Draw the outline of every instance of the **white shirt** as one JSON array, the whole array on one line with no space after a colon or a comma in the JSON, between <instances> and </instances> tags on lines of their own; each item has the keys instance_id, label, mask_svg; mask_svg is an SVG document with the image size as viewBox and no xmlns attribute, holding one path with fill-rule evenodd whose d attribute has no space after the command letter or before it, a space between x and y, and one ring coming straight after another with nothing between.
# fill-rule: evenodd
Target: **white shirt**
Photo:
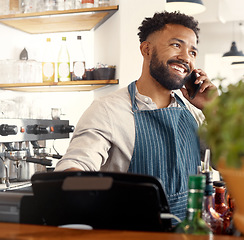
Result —
<instances>
[{"instance_id":1,"label":"white shirt","mask_svg":"<svg viewBox=\"0 0 244 240\"><path fill-rule=\"evenodd\" d=\"M135 128L130 96L128 90L128 86L101 98L93 101L91 105L84 113L81 117L76 127L69 146L66 153L63 157L57 164L55 171L62 171L71 167L78 168L85 171L102 171L127 172L133 152L135 137ZM157 107L150 97L141 95L136 89L136 102L140 110L152 110L157 109ZM180 90L176 90L177 94L184 102L189 110L193 115L199 125L201 125L204 119L204 116L201 111L188 102L183 96ZM178 104L174 97L174 93L172 93L172 101L168 107L178 107Z\"/></svg>"}]
</instances>

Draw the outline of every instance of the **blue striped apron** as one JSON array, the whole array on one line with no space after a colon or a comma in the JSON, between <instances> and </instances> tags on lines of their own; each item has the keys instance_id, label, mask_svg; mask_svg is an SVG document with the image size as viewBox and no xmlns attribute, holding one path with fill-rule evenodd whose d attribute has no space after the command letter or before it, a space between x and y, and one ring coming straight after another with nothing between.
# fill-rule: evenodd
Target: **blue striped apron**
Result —
<instances>
[{"instance_id":1,"label":"blue striped apron","mask_svg":"<svg viewBox=\"0 0 244 240\"><path fill-rule=\"evenodd\" d=\"M128 172L139 174L151 175L159 178L162 180L166 194L167 195L171 213L183 220L185 217L187 204L188 186L188 176L197 173L197 166L200 165L200 146L197 134L197 129L198 127L195 119L183 102L177 95L175 95L176 99L180 106L181 107L173 107L150 110L139 110L135 98L136 86L134 81L128 87L132 103L132 109L134 114L135 124L135 143L132 157ZM172 219L172 224L178 223Z\"/></svg>"}]
</instances>

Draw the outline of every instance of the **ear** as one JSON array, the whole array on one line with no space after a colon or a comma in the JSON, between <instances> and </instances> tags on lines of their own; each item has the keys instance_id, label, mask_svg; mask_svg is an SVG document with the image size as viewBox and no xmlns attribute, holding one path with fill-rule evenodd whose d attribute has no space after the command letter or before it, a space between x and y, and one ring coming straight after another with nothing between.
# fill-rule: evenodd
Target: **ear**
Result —
<instances>
[{"instance_id":1,"label":"ear","mask_svg":"<svg viewBox=\"0 0 244 240\"><path fill-rule=\"evenodd\" d=\"M150 42L146 41L145 41L141 43L140 48L142 54L144 58L146 58L150 56Z\"/></svg>"}]
</instances>

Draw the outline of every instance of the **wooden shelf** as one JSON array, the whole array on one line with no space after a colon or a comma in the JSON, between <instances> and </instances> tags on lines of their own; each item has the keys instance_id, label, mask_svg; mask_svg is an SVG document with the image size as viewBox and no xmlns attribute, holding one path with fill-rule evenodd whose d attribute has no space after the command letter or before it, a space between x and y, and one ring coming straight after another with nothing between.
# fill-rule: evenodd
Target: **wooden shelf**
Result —
<instances>
[{"instance_id":1,"label":"wooden shelf","mask_svg":"<svg viewBox=\"0 0 244 240\"><path fill-rule=\"evenodd\" d=\"M9 84L0 84L0 89L4 90L8 90L26 92L61 92L82 91L89 91L109 85L115 85L119 83L119 80L115 79L116 80L91 80L71 81L65 82L45 83L29 83Z\"/></svg>"},{"instance_id":2,"label":"wooden shelf","mask_svg":"<svg viewBox=\"0 0 244 240\"><path fill-rule=\"evenodd\" d=\"M76 9L60 11L53 11L30 13L3 15L0 16L0 22L10 27L29 33L33 34L46 33L65 32L78 31L88 31L92 29L95 29L103 23L115 13L118 9L118 5L113 6L90 8Z\"/></svg>"}]
</instances>

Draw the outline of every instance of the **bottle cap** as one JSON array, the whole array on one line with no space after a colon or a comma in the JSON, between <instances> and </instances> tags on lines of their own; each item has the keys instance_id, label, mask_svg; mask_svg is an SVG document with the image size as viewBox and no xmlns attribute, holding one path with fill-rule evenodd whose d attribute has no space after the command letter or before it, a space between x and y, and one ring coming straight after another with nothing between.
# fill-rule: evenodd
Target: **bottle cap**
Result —
<instances>
[{"instance_id":1,"label":"bottle cap","mask_svg":"<svg viewBox=\"0 0 244 240\"><path fill-rule=\"evenodd\" d=\"M223 181L214 181L213 184L215 187L225 187L225 182Z\"/></svg>"},{"instance_id":2,"label":"bottle cap","mask_svg":"<svg viewBox=\"0 0 244 240\"><path fill-rule=\"evenodd\" d=\"M211 171L202 171L202 174L206 176L206 184L205 191L205 195L212 195L213 191L214 193L213 188L213 172Z\"/></svg>"},{"instance_id":3,"label":"bottle cap","mask_svg":"<svg viewBox=\"0 0 244 240\"><path fill-rule=\"evenodd\" d=\"M191 175L189 176L188 187L190 189L205 189L206 183L206 179L205 175Z\"/></svg>"},{"instance_id":4,"label":"bottle cap","mask_svg":"<svg viewBox=\"0 0 244 240\"><path fill-rule=\"evenodd\" d=\"M62 41L66 41L66 37L62 37Z\"/></svg>"},{"instance_id":5,"label":"bottle cap","mask_svg":"<svg viewBox=\"0 0 244 240\"><path fill-rule=\"evenodd\" d=\"M202 174L206 176L206 184L208 185L209 184L213 184L213 172L211 171L202 171Z\"/></svg>"}]
</instances>

